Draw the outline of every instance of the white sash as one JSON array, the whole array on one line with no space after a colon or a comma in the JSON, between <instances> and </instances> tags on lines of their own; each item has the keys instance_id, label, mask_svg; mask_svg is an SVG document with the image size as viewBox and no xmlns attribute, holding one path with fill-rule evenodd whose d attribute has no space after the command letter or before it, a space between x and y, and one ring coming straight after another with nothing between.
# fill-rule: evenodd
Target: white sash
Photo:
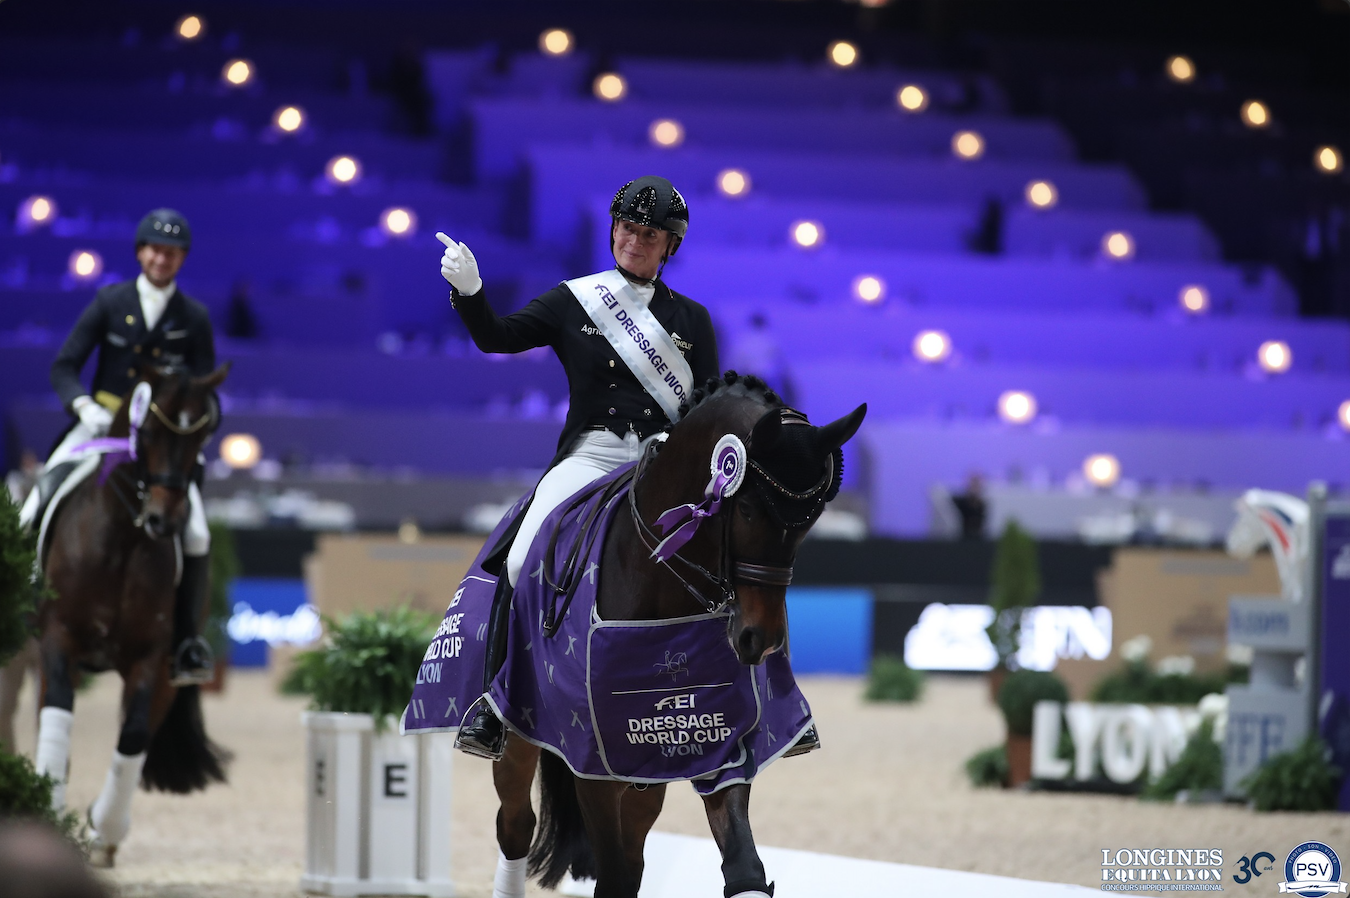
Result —
<instances>
[{"instance_id":1,"label":"white sash","mask_svg":"<svg viewBox=\"0 0 1350 898\"><path fill-rule=\"evenodd\" d=\"M687 400L693 384L692 370L666 330L653 315L624 276L616 270L613 269L564 282L605 338L647 391L663 409L671 422L678 421L678 410Z\"/></svg>"}]
</instances>

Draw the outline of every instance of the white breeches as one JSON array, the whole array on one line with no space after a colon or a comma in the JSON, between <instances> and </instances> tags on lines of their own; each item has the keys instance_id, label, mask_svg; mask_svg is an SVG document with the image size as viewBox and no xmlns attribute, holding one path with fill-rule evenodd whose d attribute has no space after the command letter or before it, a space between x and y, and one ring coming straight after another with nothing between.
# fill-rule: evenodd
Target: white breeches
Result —
<instances>
[{"instance_id":1,"label":"white breeches","mask_svg":"<svg viewBox=\"0 0 1350 898\"><path fill-rule=\"evenodd\" d=\"M525 515L505 564L510 585L515 586L533 540L544 520L556 507L587 484L625 464L639 459L646 447L658 434L641 441L631 430L621 438L610 431L586 431L569 454L545 474L537 486L533 500Z\"/></svg>"},{"instance_id":2,"label":"white breeches","mask_svg":"<svg viewBox=\"0 0 1350 898\"><path fill-rule=\"evenodd\" d=\"M190 483L188 491L188 519L182 538L183 554L189 557L201 557L209 554L211 542L208 524L200 491L196 483ZM76 447L94 438L91 433L82 423L77 421L75 425L52 453L45 467L49 469L68 460ZM33 522L39 499L38 492L35 488L30 492L21 511L21 524L27 526Z\"/></svg>"}]
</instances>

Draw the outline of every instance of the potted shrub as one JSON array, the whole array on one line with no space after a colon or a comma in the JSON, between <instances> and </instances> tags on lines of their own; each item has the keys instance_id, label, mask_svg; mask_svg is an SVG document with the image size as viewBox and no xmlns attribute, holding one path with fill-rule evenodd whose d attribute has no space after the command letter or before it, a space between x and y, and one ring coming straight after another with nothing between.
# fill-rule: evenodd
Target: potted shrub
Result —
<instances>
[{"instance_id":1,"label":"potted shrub","mask_svg":"<svg viewBox=\"0 0 1350 898\"><path fill-rule=\"evenodd\" d=\"M1007 754L1008 786L1017 787L1031 780L1031 740L1034 710L1037 703L1043 701L1068 702L1068 689L1062 680L1052 673L1022 669L1010 672L1005 678L996 699L1004 718L1007 732Z\"/></svg>"},{"instance_id":2,"label":"potted shrub","mask_svg":"<svg viewBox=\"0 0 1350 898\"><path fill-rule=\"evenodd\" d=\"M990 696L996 700L1002 683L1020 647L1021 618L1024 610L1033 604L1042 590L1036 543L1014 520L1009 520L997 543L991 571L989 602L994 612L994 618L986 631L997 655L996 664L990 675Z\"/></svg>"},{"instance_id":3,"label":"potted shrub","mask_svg":"<svg viewBox=\"0 0 1350 898\"><path fill-rule=\"evenodd\" d=\"M218 692L223 690L230 659L230 642L227 627L232 611L229 595L231 585L240 573L241 568L233 532L222 523L212 521L210 525L211 539L210 566L210 599L203 635L211 647L216 659L215 673L212 681L203 687L206 691Z\"/></svg>"},{"instance_id":4,"label":"potted shrub","mask_svg":"<svg viewBox=\"0 0 1350 898\"><path fill-rule=\"evenodd\" d=\"M870 668L868 681L864 695L866 701L879 702L914 702L921 697L925 681L924 674L907 666L902 658L892 655L879 655L873 659Z\"/></svg>"},{"instance_id":5,"label":"potted shrub","mask_svg":"<svg viewBox=\"0 0 1350 898\"><path fill-rule=\"evenodd\" d=\"M298 653L281 690L311 696L311 709L301 717L307 729L307 859L301 886L306 891L346 895L451 895L449 836L450 774L453 734L399 736L396 716L402 712L438 621L406 607L389 611L353 613L338 621L325 619L327 635L319 648Z\"/></svg>"},{"instance_id":6,"label":"potted shrub","mask_svg":"<svg viewBox=\"0 0 1350 898\"><path fill-rule=\"evenodd\" d=\"M35 606L35 598L42 589L32 581L36 538L35 534L24 534L19 525L19 510L12 502L7 490L0 489L0 666L4 665L25 645L32 633L31 624ZM38 774L29 759L9 752L0 746L0 818L15 817L31 818L51 825L77 843L83 837L78 815L67 811L57 812L52 807L51 791L53 783L49 777Z\"/></svg>"}]
</instances>

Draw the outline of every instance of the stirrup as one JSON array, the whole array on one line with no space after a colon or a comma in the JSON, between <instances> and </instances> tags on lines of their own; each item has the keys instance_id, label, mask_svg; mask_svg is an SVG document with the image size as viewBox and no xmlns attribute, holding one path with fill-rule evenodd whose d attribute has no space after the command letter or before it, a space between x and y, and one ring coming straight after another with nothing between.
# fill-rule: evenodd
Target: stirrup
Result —
<instances>
[{"instance_id":1,"label":"stirrup","mask_svg":"<svg viewBox=\"0 0 1350 898\"><path fill-rule=\"evenodd\" d=\"M170 675L170 686L179 687L208 684L214 677L214 657L209 645L203 638L198 636L189 639L180 644L176 652Z\"/></svg>"},{"instance_id":2,"label":"stirrup","mask_svg":"<svg viewBox=\"0 0 1350 898\"><path fill-rule=\"evenodd\" d=\"M484 701L467 725L461 726L456 735L454 748L473 756L496 762L504 755L505 725ZM496 734L491 732L495 724Z\"/></svg>"},{"instance_id":3,"label":"stirrup","mask_svg":"<svg viewBox=\"0 0 1350 898\"><path fill-rule=\"evenodd\" d=\"M820 748L821 744L815 724L813 722L792 747L784 754L783 758L789 758L805 754Z\"/></svg>"}]
</instances>

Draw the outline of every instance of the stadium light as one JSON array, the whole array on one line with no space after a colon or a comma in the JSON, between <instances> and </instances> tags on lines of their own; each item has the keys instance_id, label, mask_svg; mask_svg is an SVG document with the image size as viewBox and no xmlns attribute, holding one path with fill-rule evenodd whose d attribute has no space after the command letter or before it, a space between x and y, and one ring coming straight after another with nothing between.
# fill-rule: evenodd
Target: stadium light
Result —
<instances>
[{"instance_id":1,"label":"stadium light","mask_svg":"<svg viewBox=\"0 0 1350 898\"><path fill-rule=\"evenodd\" d=\"M595 96L602 101L613 102L620 100L626 95L627 87L625 79L617 73L605 73L596 77L593 83L593 91Z\"/></svg>"},{"instance_id":2,"label":"stadium light","mask_svg":"<svg viewBox=\"0 0 1350 898\"><path fill-rule=\"evenodd\" d=\"M1051 209L1057 204L1058 197L1057 190L1053 183L1047 180L1035 180L1026 185L1025 194L1028 204L1037 209Z\"/></svg>"},{"instance_id":3,"label":"stadium light","mask_svg":"<svg viewBox=\"0 0 1350 898\"><path fill-rule=\"evenodd\" d=\"M1166 71L1171 80L1180 83L1188 83L1194 80L1197 74L1193 61L1185 55L1175 55L1168 59L1166 66Z\"/></svg>"},{"instance_id":4,"label":"stadium light","mask_svg":"<svg viewBox=\"0 0 1350 898\"><path fill-rule=\"evenodd\" d=\"M388 236L401 238L411 236L416 232L417 220L415 212L405 207L392 207L382 212L380 218L380 227Z\"/></svg>"},{"instance_id":5,"label":"stadium light","mask_svg":"<svg viewBox=\"0 0 1350 898\"><path fill-rule=\"evenodd\" d=\"M731 198L740 198L748 194L751 188L751 181L749 176L745 171L735 168L723 170L717 177L718 190L725 196Z\"/></svg>"},{"instance_id":6,"label":"stadium light","mask_svg":"<svg viewBox=\"0 0 1350 898\"><path fill-rule=\"evenodd\" d=\"M927 108L929 101L927 93L920 87L916 85L906 85L899 89L896 96L897 104L907 112L920 112Z\"/></svg>"},{"instance_id":7,"label":"stadium light","mask_svg":"<svg viewBox=\"0 0 1350 898\"><path fill-rule=\"evenodd\" d=\"M1090 455L1084 462L1083 467L1084 476L1093 485L1100 488L1108 488L1113 486L1120 480L1121 468L1119 460L1113 455L1105 453Z\"/></svg>"},{"instance_id":8,"label":"stadium light","mask_svg":"<svg viewBox=\"0 0 1350 898\"><path fill-rule=\"evenodd\" d=\"M253 78L255 73L252 62L245 59L234 59L227 62L222 70L222 78L230 87L245 87Z\"/></svg>"},{"instance_id":9,"label":"stadium light","mask_svg":"<svg viewBox=\"0 0 1350 898\"><path fill-rule=\"evenodd\" d=\"M186 15L177 21L174 31L178 39L187 42L194 41L202 37L205 31L205 21L198 15Z\"/></svg>"},{"instance_id":10,"label":"stadium light","mask_svg":"<svg viewBox=\"0 0 1350 898\"><path fill-rule=\"evenodd\" d=\"M283 106L278 109L274 115L274 124L278 130L287 133L294 133L300 130L305 124L305 114L301 108L294 106Z\"/></svg>"},{"instance_id":11,"label":"stadium light","mask_svg":"<svg viewBox=\"0 0 1350 898\"><path fill-rule=\"evenodd\" d=\"M1187 285L1180 290L1179 301L1183 309L1191 314L1201 314L1209 310L1210 298L1207 290L1202 285Z\"/></svg>"},{"instance_id":12,"label":"stadium light","mask_svg":"<svg viewBox=\"0 0 1350 898\"><path fill-rule=\"evenodd\" d=\"M659 119L652 122L649 128L649 138L654 145L664 148L673 148L678 146L683 142L685 134L683 126L677 121L672 119Z\"/></svg>"},{"instance_id":13,"label":"stadium light","mask_svg":"<svg viewBox=\"0 0 1350 898\"><path fill-rule=\"evenodd\" d=\"M880 302L884 299L886 290L885 282L879 277L872 275L861 275L853 281L853 292L856 298L866 304L875 304Z\"/></svg>"},{"instance_id":14,"label":"stadium light","mask_svg":"<svg viewBox=\"0 0 1350 898\"><path fill-rule=\"evenodd\" d=\"M1338 422L1344 430L1350 431L1350 399L1341 403L1338 409L1337 416Z\"/></svg>"},{"instance_id":15,"label":"stadium light","mask_svg":"<svg viewBox=\"0 0 1350 898\"><path fill-rule=\"evenodd\" d=\"M1289 346L1282 341L1273 340L1262 343L1258 350L1258 362L1261 368L1268 373L1279 374L1287 372L1292 364L1292 353Z\"/></svg>"},{"instance_id":16,"label":"stadium light","mask_svg":"<svg viewBox=\"0 0 1350 898\"><path fill-rule=\"evenodd\" d=\"M257 465L262 458L260 441L252 434L234 433L224 437L221 442L219 452L221 458L231 469L242 470L251 469Z\"/></svg>"},{"instance_id":17,"label":"stadium light","mask_svg":"<svg viewBox=\"0 0 1350 898\"><path fill-rule=\"evenodd\" d=\"M1244 124L1252 129L1259 129L1267 127L1271 121L1271 116L1268 108L1262 101L1252 100L1244 103L1241 109L1241 117Z\"/></svg>"},{"instance_id":18,"label":"stadium light","mask_svg":"<svg viewBox=\"0 0 1350 898\"><path fill-rule=\"evenodd\" d=\"M998 400L998 411L1001 419L1008 423L1015 424L1025 424L1034 419L1037 413L1037 404L1033 395L1024 391L1010 390L1001 394Z\"/></svg>"},{"instance_id":19,"label":"stadium light","mask_svg":"<svg viewBox=\"0 0 1350 898\"><path fill-rule=\"evenodd\" d=\"M1102 250L1104 254L1113 259L1124 261L1133 258L1135 251L1135 244L1131 235L1123 231L1113 231L1105 234L1102 240Z\"/></svg>"},{"instance_id":20,"label":"stadium light","mask_svg":"<svg viewBox=\"0 0 1350 898\"><path fill-rule=\"evenodd\" d=\"M103 260L97 252L90 250L75 250L68 259L68 270L71 276L78 280L85 281L92 280L100 276L103 270Z\"/></svg>"},{"instance_id":21,"label":"stadium light","mask_svg":"<svg viewBox=\"0 0 1350 898\"><path fill-rule=\"evenodd\" d=\"M828 58L833 65L839 68L849 68L857 63L860 55L856 46L847 41L840 40L830 44L828 48Z\"/></svg>"},{"instance_id":22,"label":"stadium light","mask_svg":"<svg viewBox=\"0 0 1350 898\"><path fill-rule=\"evenodd\" d=\"M1324 174L1337 174L1343 169L1343 158L1338 148L1330 145L1320 146L1316 151L1314 158L1316 167Z\"/></svg>"},{"instance_id":23,"label":"stadium light","mask_svg":"<svg viewBox=\"0 0 1350 898\"><path fill-rule=\"evenodd\" d=\"M939 330L928 330L917 333L912 344L912 350L916 358L925 363L935 363L943 361L950 355L952 347L950 339L947 334Z\"/></svg>"},{"instance_id":24,"label":"stadium light","mask_svg":"<svg viewBox=\"0 0 1350 898\"><path fill-rule=\"evenodd\" d=\"M17 218L20 229L26 231L49 224L56 219L58 210L55 201L49 197L41 195L35 195L23 201L20 205Z\"/></svg>"},{"instance_id":25,"label":"stadium light","mask_svg":"<svg viewBox=\"0 0 1350 898\"><path fill-rule=\"evenodd\" d=\"M552 56L563 56L568 54L572 51L574 43L572 34L563 28L553 28L542 32L539 39L539 48L544 54Z\"/></svg>"},{"instance_id":26,"label":"stadium light","mask_svg":"<svg viewBox=\"0 0 1350 898\"><path fill-rule=\"evenodd\" d=\"M791 228L792 241L799 247L808 249L818 247L824 240L824 228L819 222L809 221L800 221L793 224Z\"/></svg>"},{"instance_id":27,"label":"stadium light","mask_svg":"<svg viewBox=\"0 0 1350 898\"><path fill-rule=\"evenodd\" d=\"M974 160L979 158L983 155L985 147L983 138L978 132L969 130L955 132L952 139L952 148L954 155L965 160Z\"/></svg>"},{"instance_id":28,"label":"stadium light","mask_svg":"<svg viewBox=\"0 0 1350 898\"><path fill-rule=\"evenodd\" d=\"M330 160L326 168L326 174L330 182L341 185L350 185L361 178L361 167L359 161L353 157L345 155L339 155Z\"/></svg>"}]
</instances>

